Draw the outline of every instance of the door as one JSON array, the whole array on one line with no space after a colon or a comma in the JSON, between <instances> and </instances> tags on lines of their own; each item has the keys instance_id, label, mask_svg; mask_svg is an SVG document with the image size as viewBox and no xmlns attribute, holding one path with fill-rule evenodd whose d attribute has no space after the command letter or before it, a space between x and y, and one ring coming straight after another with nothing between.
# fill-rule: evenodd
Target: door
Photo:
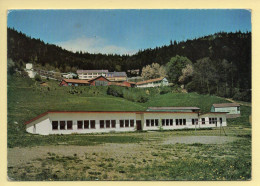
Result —
<instances>
[{"instance_id":1,"label":"door","mask_svg":"<svg viewBox=\"0 0 260 186\"><path fill-rule=\"evenodd\" d=\"M136 120L136 124L137 128L136 126L137 130L138 131L142 130L141 120Z\"/></svg>"}]
</instances>

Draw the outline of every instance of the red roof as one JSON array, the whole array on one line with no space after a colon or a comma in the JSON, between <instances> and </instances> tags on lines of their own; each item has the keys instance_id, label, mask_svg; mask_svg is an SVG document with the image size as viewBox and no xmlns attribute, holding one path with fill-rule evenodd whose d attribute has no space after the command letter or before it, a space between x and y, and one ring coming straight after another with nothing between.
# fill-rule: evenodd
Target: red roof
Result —
<instances>
[{"instance_id":1,"label":"red roof","mask_svg":"<svg viewBox=\"0 0 260 186\"><path fill-rule=\"evenodd\" d=\"M102 77L108 81L111 81L109 80L105 77L101 75L101 76L96 77L88 80L88 82L94 81L95 80L101 77Z\"/></svg>"},{"instance_id":2,"label":"red roof","mask_svg":"<svg viewBox=\"0 0 260 186\"><path fill-rule=\"evenodd\" d=\"M25 125L30 123L50 113L134 113L138 114L147 113L167 113L165 114L170 113L178 113L189 114L193 113L196 114L199 112L173 112L169 111L165 112L165 111L162 112L158 111L154 112L144 111L48 111L24 123Z\"/></svg>"},{"instance_id":3,"label":"red roof","mask_svg":"<svg viewBox=\"0 0 260 186\"><path fill-rule=\"evenodd\" d=\"M159 77L161 78L152 79L144 81L138 82L137 81L136 85L139 85L153 82L160 81L164 79L164 77Z\"/></svg>"},{"instance_id":4,"label":"red roof","mask_svg":"<svg viewBox=\"0 0 260 186\"><path fill-rule=\"evenodd\" d=\"M74 83L85 84L89 84L88 80L72 79L63 79L65 82L70 83Z\"/></svg>"}]
</instances>

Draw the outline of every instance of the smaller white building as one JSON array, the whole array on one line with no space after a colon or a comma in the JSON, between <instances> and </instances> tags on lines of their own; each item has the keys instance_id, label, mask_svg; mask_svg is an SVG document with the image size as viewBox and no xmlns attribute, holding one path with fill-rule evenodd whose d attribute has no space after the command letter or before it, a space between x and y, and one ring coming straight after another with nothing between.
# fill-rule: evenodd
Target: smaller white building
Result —
<instances>
[{"instance_id":1,"label":"smaller white building","mask_svg":"<svg viewBox=\"0 0 260 186\"><path fill-rule=\"evenodd\" d=\"M227 112L227 118L233 118L240 117L240 105L236 103L222 103L218 104L213 104L211 108L211 112Z\"/></svg>"},{"instance_id":2,"label":"smaller white building","mask_svg":"<svg viewBox=\"0 0 260 186\"><path fill-rule=\"evenodd\" d=\"M136 87L142 88L155 87L164 86L168 86L169 84L168 80L164 77L162 77L160 78L152 79L144 81L138 82L136 83Z\"/></svg>"},{"instance_id":3,"label":"smaller white building","mask_svg":"<svg viewBox=\"0 0 260 186\"><path fill-rule=\"evenodd\" d=\"M25 72L27 72L29 77L31 78L35 78L36 73L33 69L33 64L31 63L27 63L26 66L25 70L24 68Z\"/></svg>"}]
</instances>

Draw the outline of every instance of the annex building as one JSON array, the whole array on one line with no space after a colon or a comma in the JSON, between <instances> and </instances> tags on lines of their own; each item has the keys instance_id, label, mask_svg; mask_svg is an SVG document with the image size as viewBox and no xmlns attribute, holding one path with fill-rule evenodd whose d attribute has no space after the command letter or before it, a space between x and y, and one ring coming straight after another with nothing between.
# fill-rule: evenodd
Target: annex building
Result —
<instances>
[{"instance_id":1,"label":"annex building","mask_svg":"<svg viewBox=\"0 0 260 186\"><path fill-rule=\"evenodd\" d=\"M146 131L151 130L167 130L191 128L207 128L227 126L226 117L226 112L212 112L203 114L199 113L197 108L190 110L181 108L185 111L179 111L175 106L174 111L165 109L165 106L160 112L156 106L156 110L148 111L48 111L36 117L25 123L27 132L30 133L43 135L56 134L88 133L115 132L137 131L142 130Z\"/></svg>"}]
</instances>

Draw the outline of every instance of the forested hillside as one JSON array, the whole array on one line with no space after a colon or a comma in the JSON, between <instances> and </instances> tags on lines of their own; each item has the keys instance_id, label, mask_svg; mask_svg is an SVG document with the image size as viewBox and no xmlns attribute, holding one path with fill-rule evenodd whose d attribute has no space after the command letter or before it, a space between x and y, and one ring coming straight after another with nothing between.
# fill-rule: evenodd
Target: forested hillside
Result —
<instances>
[{"instance_id":1,"label":"forested hillside","mask_svg":"<svg viewBox=\"0 0 260 186\"><path fill-rule=\"evenodd\" d=\"M118 55L92 54L80 51L75 53L66 50L52 44L45 43L39 39L30 38L24 34L13 29L8 28L8 58L15 62L15 66L19 68L25 63L29 62L43 66L53 67L54 69L58 69L62 72L74 71L77 69L107 69L110 71L126 71L132 69L140 69L140 74L143 67L149 64L156 63L165 66L175 55L186 57L192 62L193 68L193 74L185 84L185 88L189 91L195 91L201 93L216 94L216 95L249 101L251 100L251 33L243 33L239 32L233 33L227 33L223 32L191 40L180 42L170 41L168 45L140 51L134 55ZM175 84L180 84L180 82L172 82Z\"/></svg>"}]
</instances>

